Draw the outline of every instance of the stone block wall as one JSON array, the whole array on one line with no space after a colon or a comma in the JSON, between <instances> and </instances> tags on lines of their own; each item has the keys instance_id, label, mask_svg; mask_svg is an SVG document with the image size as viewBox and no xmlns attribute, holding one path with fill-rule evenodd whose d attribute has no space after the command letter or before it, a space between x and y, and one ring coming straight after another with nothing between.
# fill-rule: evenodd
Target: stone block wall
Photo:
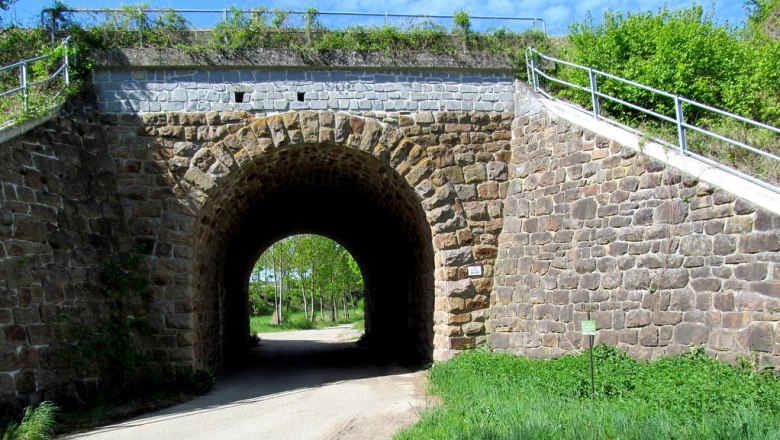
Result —
<instances>
[{"instance_id":1,"label":"stone block wall","mask_svg":"<svg viewBox=\"0 0 780 440\"><path fill-rule=\"evenodd\" d=\"M102 299L93 294L94 281L103 261L127 243L127 232L122 208L116 195L116 183L112 174L113 162L106 149L106 131L97 119L82 110L83 102L66 107L60 117L0 145L0 414L9 407L17 407L55 396L73 379L90 379L78 376L76 369L85 365L73 365L68 353L72 353L72 324L87 323L96 316ZM82 389L77 386L70 391Z\"/></svg>"},{"instance_id":2,"label":"stone block wall","mask_svg":"<svg viewBox=\"0 0 780 440\"><path fill-rule=\"evenodd\" d=\"M509 189L504 205L504 226L500 241L488 328L490 345L497 350L542 357L560 356L587 347L580 332L580 322L589 317L597 322L598 334L595 342L615 345L642 359L686 352L699 345L722 360L735 361L737 356L757 353L764 364L780 367L780 216L649 158L636 150L572 124L545 109L532 97L525 96L513 125L513 150Z\"/></svg>"},{"instance_id":3,"label":"stone block wall","mask_svg":"<svg viewBox=\"0 0 780 440\"><path fill-rule=\"evenodd\" d=\"M273 111L280 112L292 110L397 111L513 111L514 78L511 72L410 71L322 70L231 70L209 69L177 70L145 69L141 70L97 70L92 77L96 93L100 112L161 112L178 111L195 112L218 111Z\"/></svg>"},{"instance_id":4,"label":"stone block wall","mask_svg":"<svg viewBox=\"0 0 780 440\"><path fill-rule=\"evenodd\" d=\"M230 112L162 113L103 115L109 134L109 147L116 162L117 181L133 237L151 245L154 271L152 278L156 309L171 311L159 331L168 336L160 347L169 360L209 366L219 365L219 312L217 308L222 254L236 228L228 226L241 220L247 206L261 202L272 181L294 182L300 173L318 163L331 162L330 173L363 175L367 173L354 158L340 154L328 159L326 150L310 152L293 166L278 164L277 151L285 150L287 162L296 156L294 147L312 144L335 145L366 152L391 166L402 177L428 218L424 227L433 233L433 249L436 255L435 298L433 321L435 355L441 360L485 340L485 322L502 219L503 199L506 195L513 112L419 112L409 115L392 112L367 112L356 115L343 112L303 111L271 115ZM483 273L469 277L468 266L479 265Z\"/></svg>"}]
</instances>

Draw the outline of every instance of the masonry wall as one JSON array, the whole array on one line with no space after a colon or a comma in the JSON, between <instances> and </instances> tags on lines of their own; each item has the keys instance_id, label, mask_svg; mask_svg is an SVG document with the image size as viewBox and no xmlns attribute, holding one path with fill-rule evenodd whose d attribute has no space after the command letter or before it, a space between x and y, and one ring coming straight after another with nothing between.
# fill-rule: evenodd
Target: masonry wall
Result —
<instances>
[{"instance_id":1,"label":"masonry wall","mask_svg":"<svg viewBox=\"0 0 780 440\"><path fill-rule=\"evenodd\" d=\"M596 342L615 345L642 359L681 353L702 345L708 354L729 361L755 352L763 363L776 367L780 365L780 217L722 190L700 182L615 141L597 135L552 114L527 92L522 98L513 127L510 185L504 205L504 225L500 240L488 330L490 345L497 350L539 357L558 356L584 349L579 323L590 316L598 326Z\"/></svg>"},{"instance_id":2,"label":"masonry wall","mask_svg":"<svg viewBox=\"0 0 780 440\"><path fill-rule=\"evenodd\" d=\"M99 70L92 76L100 112L239 111L335 110L352 111L489 111L501 112L513 110L514 77L508 69L502 72L434 71L311 70L289 69L238 70L206 69L145 69L141 70Z\"/></svg>"},{"instance_id":3,"label":"masonry wall","mask_svg":"<svg viewBox=\"0 0 780 440\"><path fill-rule=\"evenodd\" d=\"M431 239L435 266L432 335L437 360L487 340L495 350L550 358L583 348L579 323L590 314L600 331L596 341L617 345L640 359L680 353L702 344L709 353L729 361L753 351L768 365L780 366L780 217L724 191L697 181L618 143L571 124L547 111L535 97L521 92L515 104L512 80L504 74L429 73L342 71L248 71L216 70L205 74L179 70L117 71L96 74L100 118L77 105L47 124L0 146L0 403L18 405L53 395L67 385L95 384L89 373L77 374L62 349L74 340L64 317L77 317L80 323L100 317L102 299L93 293L102 262L133 243L145 245L151 283L149 323L154 330L154 358L165 363L214 367L221 365L220 301L224 299L224 259L233 228L265 189L284 183L285 172L269 164L284 164L306 183L305 171L333 159L332 178L362 182L385 167L400 176L392 186L377 184L376 194L391 188L421 207ZM234 103L236 91L244 91L250 102ZM431 289L429 278L419 280L420 290ZM326 156L337 149L352 149L352 153Z\"/></svg>"},{"instance_id":4,"label":"masonry wall","mask_svg":"<svg viewBox=\"0 0 780 440\"><path fill-rule=\"evenodd\" d=\"M85 324L96 318L102 299L94 291L95 282L103 261L128 242L122 207L116 195L116 183L112 174L113 162L106 149L106 132L95 116L82 110L83 102L73 106L66 106L61 116L0 146L0 411L60 395L63 391L83 392L86 382L73 380L86 378L76 371L86 365L73 363L72 331L74 325Z\"/></svg>"},{"instance_id":5,"label":"masonry wall","mask_svg":"<svg viewBox=\"0 0 780 440\"><path fill-rule=\"evenodd\" d=\"M112 155L116 158L117 177L132 236L152 247L152 277L155 307L169 312L162 324L160 350L168 360L212 367L220 366L218 296L224 269L227 244L241 220L250 205L262 205L268 189L311 178L298 175L320 163L331 162L329 173L360 176L367 173L348 155L327 156L327 146L334 145L370 154L399 173L428 219L423 226L431 231L436 265L433 322L434 356L441 360L485 340L487 310L505 196L511 132L512 112L418 112L410 116L394 112L369 112L356 116L345 112L305 111L270 115L235 112L179 112L106 115ZM323 146L293 166L277 164L281 150L287 158L296 157L297 149L314 144ZM479 266L483 271L477 276L468 276L468 266ZM378 189L374 197L387 197L387 190Z\"/></svg>"}]
</instances>

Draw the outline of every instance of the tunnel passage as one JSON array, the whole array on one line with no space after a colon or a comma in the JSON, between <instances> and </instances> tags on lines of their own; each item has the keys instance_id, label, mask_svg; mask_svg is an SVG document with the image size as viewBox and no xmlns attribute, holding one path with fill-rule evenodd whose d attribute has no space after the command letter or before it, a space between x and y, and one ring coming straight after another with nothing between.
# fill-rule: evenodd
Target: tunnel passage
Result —
<instances>
[{"instance_id":1,"label":"tunnel passage","mask_svg":"<svg viewBox=\"0 0 780 440\"><path fill-rule=\"evenodd\" d=\"M433 333L434 261L430 227L416 194L399 174L369 153L333 145L306 144L285 147L263 155L262 160L245 166L230 175L230 185L219 182L222 189L210 198L202 218L197 250L199 282L197 288L199 297L195 304L199 320L202 359L210 365L218 365L235 359L246 349L249 335L248 278L256 259L275 241L296 233L316 233L336 240L352 254L360 267L365 283L366 341L380 352L399 360L426 363L432 360Z\"/></svg>"}]
</instances>

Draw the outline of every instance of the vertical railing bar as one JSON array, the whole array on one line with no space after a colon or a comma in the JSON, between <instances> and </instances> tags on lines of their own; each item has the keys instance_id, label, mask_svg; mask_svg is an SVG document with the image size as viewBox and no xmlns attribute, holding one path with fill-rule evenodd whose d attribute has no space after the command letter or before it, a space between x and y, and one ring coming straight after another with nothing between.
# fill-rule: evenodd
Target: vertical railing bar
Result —
<instances>
[{"instance_id":1,"label":"vertical railing bar","mask_svg":"<svg viewBox=\"0 0 780 440\"><path fill-rule=\"evenodd\" d=\"M226 25L227 23L227 9L224 9L222 10L223 14L223 21ZM223 38L225 45L228 45L229 38L226 32Z\"/></svg>"},{"instance_id":2,"label":"vertical railing bar","mask_svg":"<svg viewBox=\"0 0 780 440\"><path fill-rule=\"evenodd\" d=\"M530 57L531 63L531 70L534 90L537 91L539 90L539 79L537 71L537 63L536 58L532 52Z\"/></svg>"},{"instance_id":3,"label":"vertical railing bar","mask_svg":"<svg viewBox=\"0 0 780 440\"><path fill-rule=\"evenodd\" d=\"M27 64L25 60L20 66L20 79L22 90L22 101L23 111L26 112L28 111L28 106L27 71Z\"/></svg>"},{"instance_id":4,"label":"vertical railing bar","mask_svg":"<svg viewBox=\"0 0 780 440\"><path fill-rule=\"evenodd\" d=\"M531 84L532 80L530 68L529 54L531 50L531 48L530 47L525 50L525 63L526 67L527 81Z\"/></svg>"},{"instance_id":5,"label":"vertical railing bar","mask_svg":"<svg viewBox=\"0 0 780 440\"><path fill-rule=\"evenodd\" d=\"M597 119L600 119L600 104L598 94L597 95L598 89L596 75L595 71L591 67L588 70L592 103L594 117Z\"/></svg>"},{"instance_id":6,"label":"vertical railing bar","mask_svg":"<svg viewBox=\"0 0 780 440\"><path fill-rule=\"evenodd\" d=\"M67 38L63 41L64 51L64 67L65 65L64 74L64 80L66 85L70 85L69 64L69 42Z\"/></svg>"},{"instance_id":7,"label":"vertical railing bar","mask_svg":"<svg viewBox=\"0 0 780 440\"><path fill-rule=\"evenodd\" d=\"M675 94L674 100L675 104L676 122L677 123L678 139L680 150L683 155L686 154L687 146L687 142L685 129L684 125L684 116L682 102L679 96Z\"/></svg>"}]
</instances>

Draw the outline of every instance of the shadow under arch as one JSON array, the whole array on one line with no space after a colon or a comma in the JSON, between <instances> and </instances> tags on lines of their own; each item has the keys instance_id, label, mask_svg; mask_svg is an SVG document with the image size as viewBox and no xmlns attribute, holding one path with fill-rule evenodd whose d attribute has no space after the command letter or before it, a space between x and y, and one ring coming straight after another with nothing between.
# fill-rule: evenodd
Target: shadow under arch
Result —
<instances>
[{"instance_id":1,"label":"shadow under arch","mask_svg":"<svg viewBox=\"0 0 780 440\"><path fill-rule=\"evenodd\" d=\"M231 172L229 185L221 182L202 210L200 230L194 238L198 243L196 296L194 305L198 318L196 352L205 366L218 367L240 357L247 347L249 334L248 279L256 258L274 242L293 234L314 233L336 240L351 253L361 268L366 294L366 340L389 359L419 363L430 363L433 353L434 256L430 225L419 197L403 177L386 163L366 151L330 144L297 144L278 148Z\"/></svg>"}]
</instances>

